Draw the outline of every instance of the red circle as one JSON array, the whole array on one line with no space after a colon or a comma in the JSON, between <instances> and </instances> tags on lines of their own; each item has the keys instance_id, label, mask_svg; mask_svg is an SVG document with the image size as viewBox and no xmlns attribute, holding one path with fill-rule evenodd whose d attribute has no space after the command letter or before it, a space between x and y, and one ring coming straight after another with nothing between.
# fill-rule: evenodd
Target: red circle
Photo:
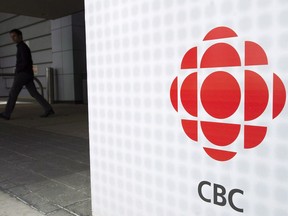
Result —
<instances>
[{"instance_id":1,"label":"red circle","mask_svg":"<svg viewBox=\"0 0 288 216\"><path fill-rule=\"evenodd\" d=\"M241 95L240 87L237 81L233 76L226 72L222 71L218 71L209 75L204 81L201 88L201 93L200 97L201 97L202 104L207 113L213 117L221 119L226 118L232 115L236 111L239 106Z\"/></svg>"}]
</instances>

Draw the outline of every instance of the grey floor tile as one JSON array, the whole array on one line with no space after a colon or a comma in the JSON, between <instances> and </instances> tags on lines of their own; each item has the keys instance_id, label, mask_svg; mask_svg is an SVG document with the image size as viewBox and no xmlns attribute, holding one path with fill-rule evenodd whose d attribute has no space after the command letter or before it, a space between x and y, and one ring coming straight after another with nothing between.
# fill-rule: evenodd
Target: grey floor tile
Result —
<instances>
[{"instance_id":1,"label":"grey floor tile","mask_svg":"<svg viewBox=\"0 0 288 216\"><path fill-rule=\"evenodd\" d=\"M0 191L0 207L1 205L0 211L0 215L3 216L43 216L44 214L34 209L13 197Z\"/></svg>"},{"instance_id":2,"label":"grey floor tile","mask_svg":"<svg viewBox=\"0 0 288 216\"><path fill-rule=\"evenodd\" d=\"M88 170L78 172L78 174L82 175L86 177L90 178L90 169Z\"/></svg>"},{"instance_id":3,"label":"grey floor tile","mask_svg":"<svg viewBox=\"0 0 288 216\"><path fill-rule=\"evenodd\" d=\"M72 214L70 214L70 213L66 211L61 209L62 210L59 210L52 212L46 215L49 216L76 216Z\"/></svg>"},{"instance_id":4,"label":"grey floor tile","mask_svg":"<svg viewBox=\"0 0 288 216\"><path fill-rule=\"evenodd\" d=\"M43 188L47 187L47 185L55 184L55 182L54 181L50 179L46 179L45 181L38 182L31 184L29 184L25 185L26 188L31 191L35 193L36 192Z\"/></svg>"},{"instance_id":5,"label":"grey floor tile","mask_svg":"<svg viewBox=\"0 0 288 216\"><path fill-rule=\"evenodd\" d=\"M8 191L12 194L18 197L22 197L32 192L30 189L25 186L21 185L19 186L17 186L9 189Z\"/></svg>"},{"instance_id":6,"label":"grey floor tile","mask_svg":"<svg viewBox=\"0 0 288 216\"><path fill-rule=\"evenodd\" d=\"M12 188L16 186L18 185L16 185L12 182L8 180L5 181L1 182L0 183L0 189L5 190L10 189L8 188Z\"/></svg>"},{"instance_id":7,"label":"grey floor tile","mask_svg":"<svg viewBox=\"0 0 288 216\"><path fill-rule=\"evenodd\" d=\"M0 182L2 182L13 178L19 174L17 173L21 173L21 170L18 169L14 166L12 166L8 164L7 165L6 163L7 167L1 167L0 170Z\"/></svg>"},{"instance_id":8,"label":"grey floor tile","mask_svg":"<svg viewBox=\"0 0 288 216\"><path fill-rule=\"evenodd\" d=\"M36 192L35 193L40 196L46 198L51 201L51 202L56 203L62 206L66 206L86 199L88 198L87 194L84 193L68 187L66 185L59 183L54 182L49 184L48 184L43 187Z\"/></svg>"},{"instance_id":9,"label":"grey floor tile","mask_svg":"<svg viewBox=\"0 0 288 216\"><path fill-rule=\"evenodd\" d=\"M72 187L78 190L85 188L87 188L88 185L90 185L90 178L86 177L76 173L73 173L73 174L65 176L58 177L56 180Z\"/></svg>"},{"instance_id":10,"label":"grey floor tile","mask_svg":"<svg viewBox=\"0 0 288 216\"><path fill-rule=\"evenodd\" d=\"M79 215L84 216L90 216L92 215L91 206L91 201L90 199L82 202L76 203L72 205L65 207L68 209L74 212Z\"/></svg>"},{"instance_id":11,"label":"grey floor tile","mask_svg":"<svg viewBox=\"0 0 288 216\"><path fill-rule=\"evenodd\" d=\"M50 202L51 201L38 195L34 193L30 193L28 194L21 197L19 197L30 205L37 209L41 210L41 212L47 213L52 212L58 209L59 209L59 207L54 205L54 204Z\"/></svg>"},{"instance_id":12,"label":"grey floor tile","mask_svg":"<svg viewBox=\"0 0 288 216\"><path fill-rule=\"evenodd\" d=\"M10 179L10 181L14 183L16 185L23 185L32 184L37 182L41 182L46 180L47 179L43 177L36 173L30 172L32 171L27 170L27 172L23 173L18 173L18 175Z\"/></svg>"},{"instance_id":13,"label":"grey floor tile","mask_svg":"<svg viewBox=\"0 0 288 216\"><path fill-rule=\"evenodd\" d=\"M85 194L89 197L91 197L91 192L90 185L89 187L85 187L78 190L79 191Z\"/></svg>"},{"instance_id":14,"label":"grey floor tile","mask_svg":"<svg viewBox=\"0 0 288 216\"><path fill-rule=\"evenodd\" d=\"M74 172L70 171L69 171L58 166L56 164L54 165L47 164L46 162L40 161L40 162L33 164L30 168L30 169L39 174L51 179L72 174Z\"/></svg>"}]
</instances>

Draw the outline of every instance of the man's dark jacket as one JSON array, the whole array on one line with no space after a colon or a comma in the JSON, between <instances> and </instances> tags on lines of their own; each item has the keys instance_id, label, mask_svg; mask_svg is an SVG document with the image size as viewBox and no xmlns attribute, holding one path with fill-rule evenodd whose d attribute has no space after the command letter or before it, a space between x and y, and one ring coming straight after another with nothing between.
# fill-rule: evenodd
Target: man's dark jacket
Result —
<instances>
[{"instance_id":1,"label":"man's dark jacket","mask_svg":"<svg viewBox=\"0 0 288 216\"><path fill-rule=\"evenodd\" d=\"M24 72L26 73L33 74L33 63L30 48L22 41L17 44L17 53L16 55L17 59L16 63L16 67L15 74Z\"/></svg>"}]
</instances>

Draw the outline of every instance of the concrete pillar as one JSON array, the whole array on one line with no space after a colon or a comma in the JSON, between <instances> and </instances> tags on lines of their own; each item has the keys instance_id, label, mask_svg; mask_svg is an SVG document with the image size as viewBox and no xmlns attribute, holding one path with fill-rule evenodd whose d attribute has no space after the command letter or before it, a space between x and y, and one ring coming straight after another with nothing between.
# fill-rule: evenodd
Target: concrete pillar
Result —
<instances>
[{"instance_id":1,"label":"concrete pillar","mask_svg":"<svg viewBox=\"0 0 288 216\"><path fill-rule=\"evenodd\" d=\"M82 87L83 74L86 74L86 57L85 36L85 32L84 11L73 15L71 15L51 21L52 49L52 56L53 62L52 66L55 71L55 91L56 89L55 100L58 101L73 102L77 103L79 102L83 102L83 85Z\"/></svg>"}]
</instances>

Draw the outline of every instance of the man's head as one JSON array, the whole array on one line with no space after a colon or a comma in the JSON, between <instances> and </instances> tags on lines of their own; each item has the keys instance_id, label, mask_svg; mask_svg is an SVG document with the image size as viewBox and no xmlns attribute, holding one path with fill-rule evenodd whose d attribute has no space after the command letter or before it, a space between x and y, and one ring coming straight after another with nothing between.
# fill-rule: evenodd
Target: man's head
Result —
<instances>
[{"instance_id":1,"label":"man's head","mask_svg":"<svg viewBox=\"0 0 288 216\"><path fill-rule=\"evenodd\" d=\"M10 36L14 43L18 43L22 41L23 40L22 33L19 29L14 29L9 32L10 34Z\"/></svg>"}]
</instances>

